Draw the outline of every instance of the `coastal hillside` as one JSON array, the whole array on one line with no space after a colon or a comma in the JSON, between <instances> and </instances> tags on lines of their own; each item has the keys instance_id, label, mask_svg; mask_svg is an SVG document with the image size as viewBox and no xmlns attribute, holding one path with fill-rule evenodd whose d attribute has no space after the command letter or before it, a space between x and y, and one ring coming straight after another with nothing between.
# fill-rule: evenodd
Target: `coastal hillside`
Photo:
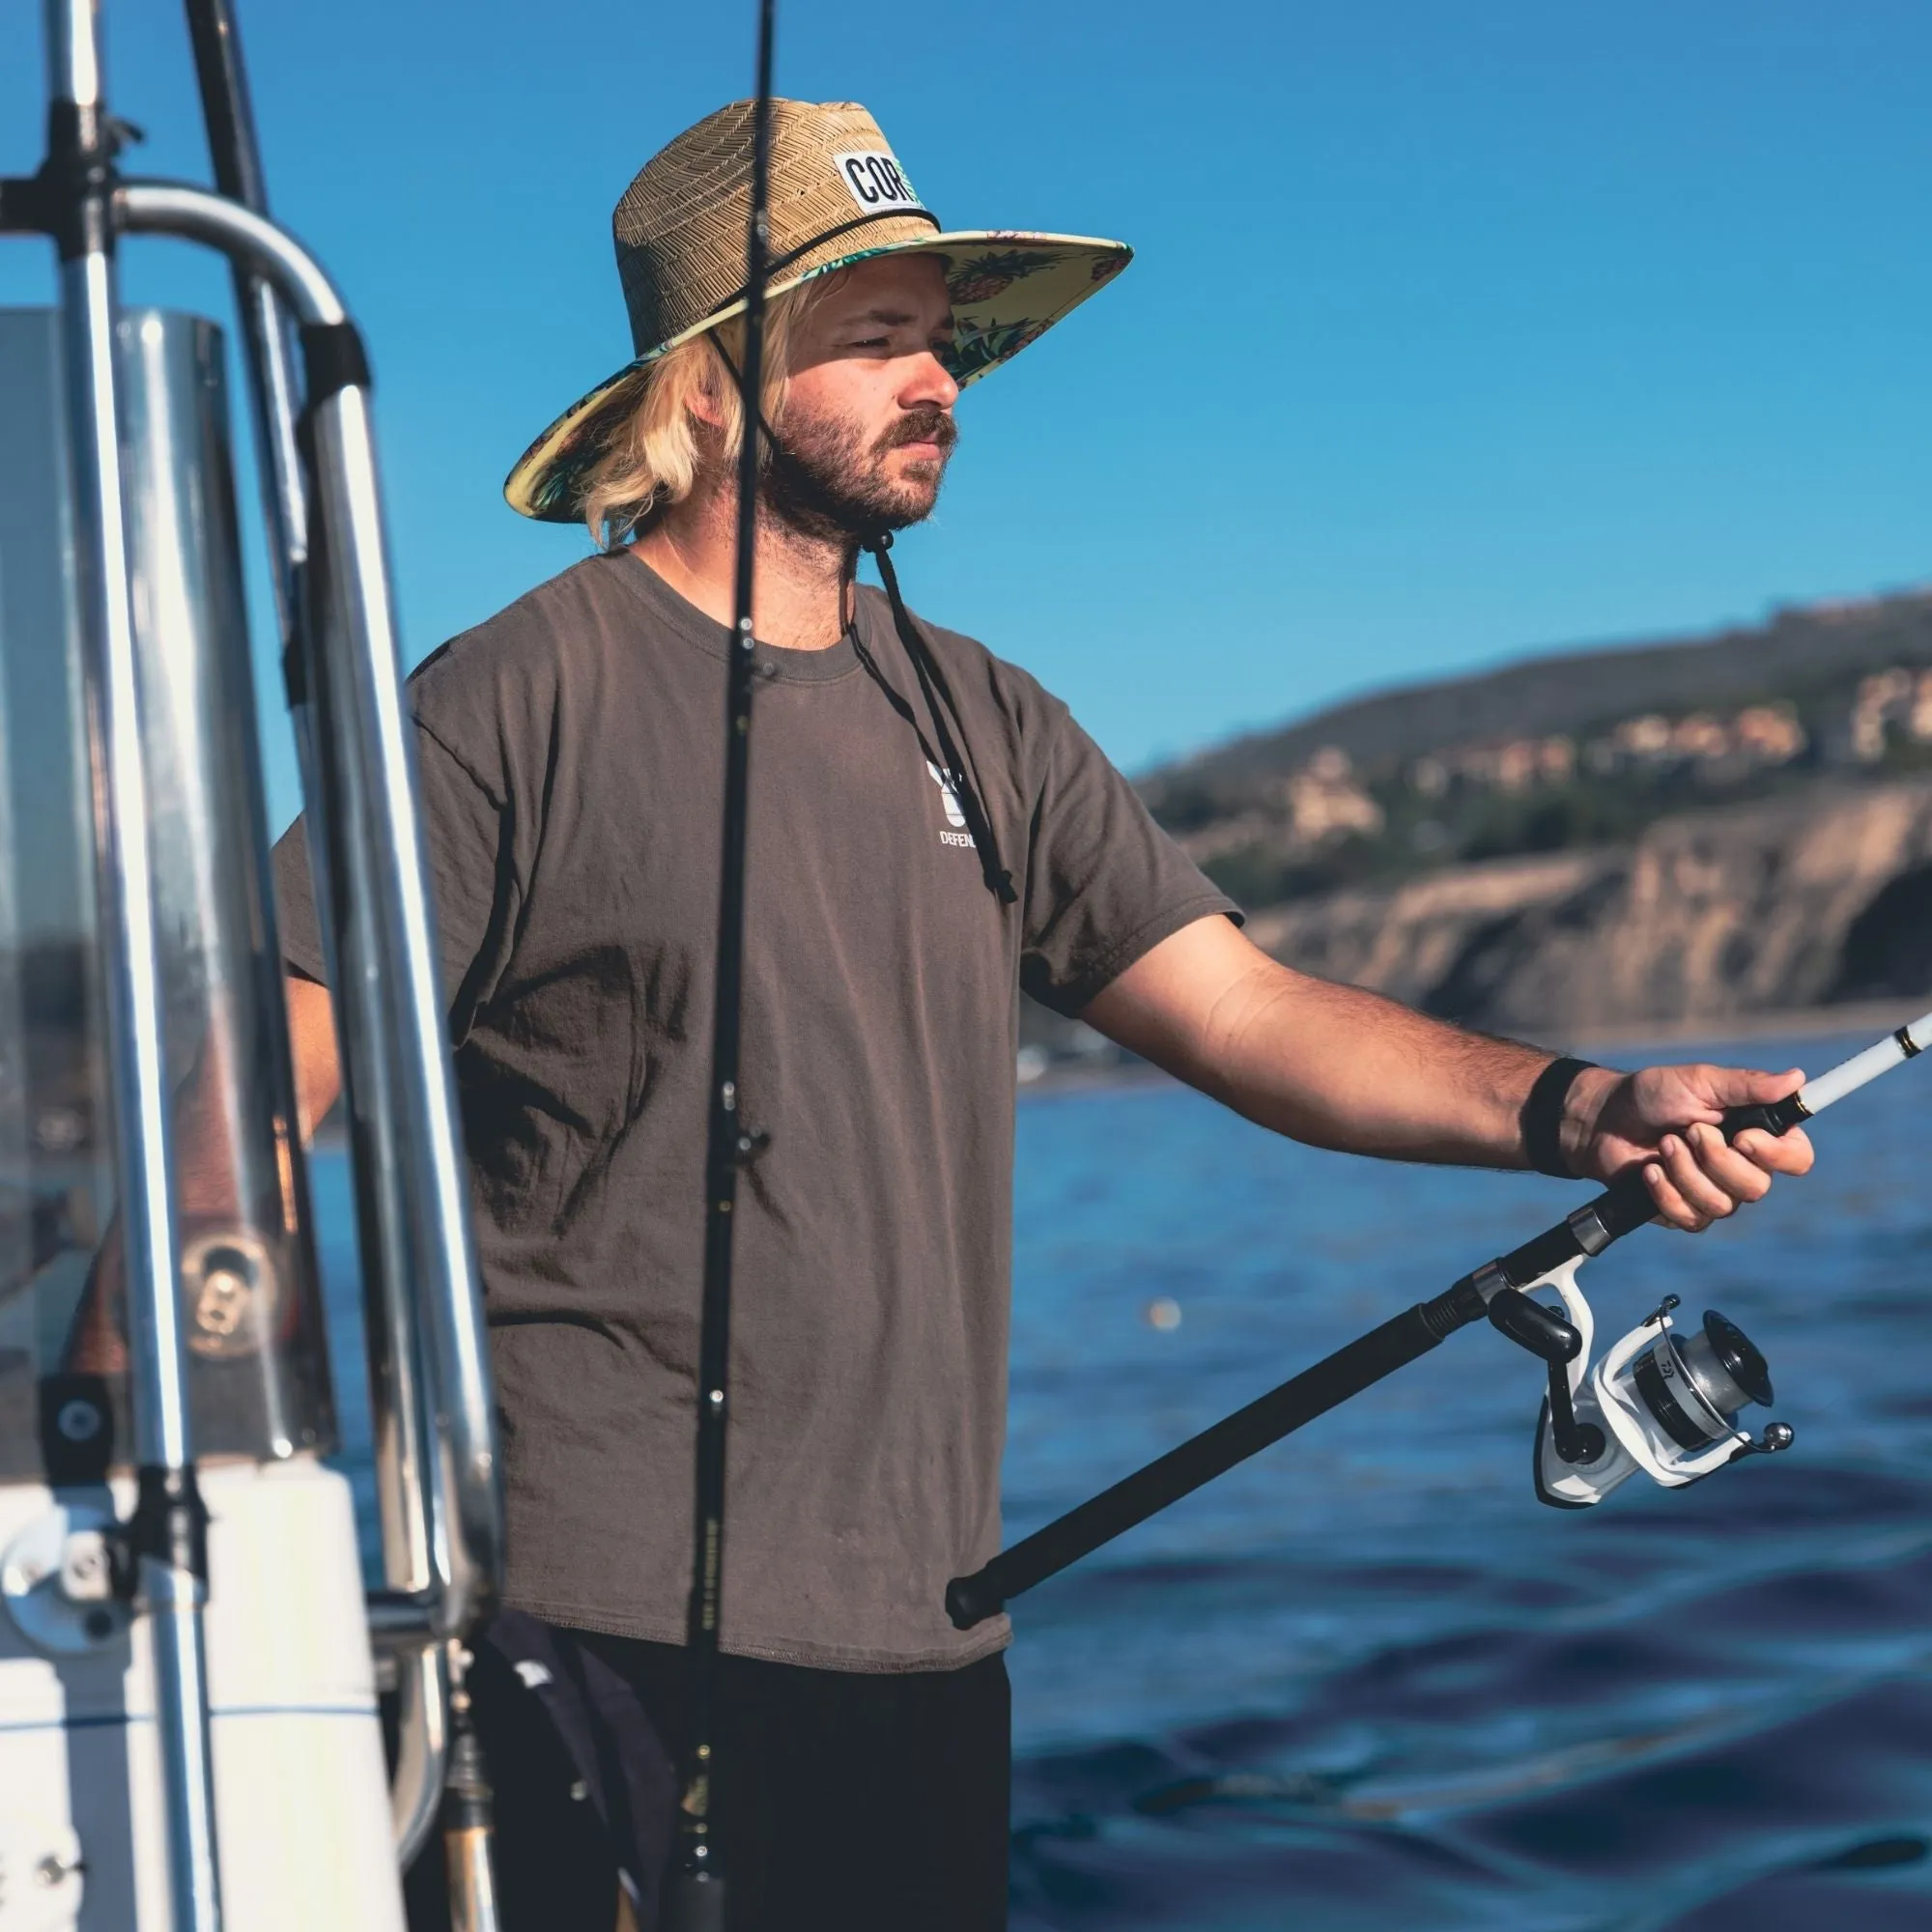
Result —
<instances>
[{"instance_id":1,"label":"coastal hillside","mask_svg":"<svg viewBox=\"0 0 1932 1932\"><path fill-rule=\"evenodd\" d=\"M1553 1044L1706 1025L1715 1033L1750 1020L1889 1001L1905 1014L1932 1001L1932 777L1868 784L1821 784L1788 797L1705 810L1657 820L1632 844L1498 859L1432 870L1397 884L1319 893L1250 913L1249 934L1286 963L1325 978L1367 986L1446 1019ZM1022 1078L1118 1067L1123 1057L1096 1033L1030 1006L1023 1024Z\"/></svg>"},{"instance_id":2,"label":"coastal hillside","mask_svg":"<svg viewBox=\"0 0 1932 1932\"><path fill-rule=\"evenodd\" d=\"M1932 990L1932 590L1783 611L1764 624L1717 636L1541 656L1474 676L1374 695L1148 774L1139 784L1156 817L1250 915L1250 933L1288 964L1368 986L1447 1018L1554 1041L1921 997ZM1023 1024L1023 1075L1117 1058L1092 1031L1031 1008Z\"/></svg>"},{"instance_id":3,"label":"coastal hillside","mask_svg":"<svg viewBox=\"0 0 1932 1932\"><path fill-rule=\"evenodd\" d=\"M1708 638L1547 655L1479 675L1376 695L1270 732L1250 736L1145 776L1140 786L1154 813L1227 892L1254 910L1340 890L1389 887L1473 862L1634 844L1659 820L1710 809L1932 773L1932 591L1781 611L1765 625Z\"/></svg>"},{"instance_id":4,"label":"coastal hillside","mask_svg":"<svg viewBox=\"0 0 1932 1932\"><path fill-rule=\"evenodd\" d=\"M1735 1021L1844 1003L1920 998L1932 984L1932 779L1808 794L1661 819L1631 846L1506 859L1436 871L1389 888L1337 891L1255 914L1249 931L1268 952L1304 970L1385 992L1422 1009L1482 1028L1556 1041L1684 1023Z\"/></svg>"}]
</instances>

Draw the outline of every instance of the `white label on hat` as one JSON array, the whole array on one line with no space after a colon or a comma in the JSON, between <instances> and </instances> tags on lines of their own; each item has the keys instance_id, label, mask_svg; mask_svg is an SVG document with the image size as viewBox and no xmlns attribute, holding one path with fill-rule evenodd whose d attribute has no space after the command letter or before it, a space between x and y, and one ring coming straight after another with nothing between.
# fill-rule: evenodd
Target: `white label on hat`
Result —
<instances>
[{"instance_id":1,"label":"white label on hat","mask_svg":"<svg viewBox=\"0 0 1932 1932\"><path fill-rule=\"evenodd\" d=\"M858 206L867 213L890 212L902 209L923 211L923 205L893 154L883 151L857 151L833 156L835 165Z\"/></svg>"}]
</instances>

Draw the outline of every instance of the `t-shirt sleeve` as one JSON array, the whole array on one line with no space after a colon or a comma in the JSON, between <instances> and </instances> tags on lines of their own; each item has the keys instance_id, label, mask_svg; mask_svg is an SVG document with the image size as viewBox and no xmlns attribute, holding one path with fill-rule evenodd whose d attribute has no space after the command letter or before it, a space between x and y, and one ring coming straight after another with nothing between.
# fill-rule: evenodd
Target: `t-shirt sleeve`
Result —
<instances>
[{"instance_id":1,"label":"t-shirt sleeve","mask_svg":"<svg viewBox=\"0 0 1932 1932\"><path fill-rule=\"evenodd\" d=\"M1044 776L1032 820L1024 902L1021 981L1026 993L1063 1014L1074 1014L1129 966L1167 937L1204 917L1223 914L1239 922L1241 914L1153 820L1138 794L1058 700L1047 697Z\"/></svg>"},{"instance_id":2,"label":"t-shirt sleeve","mask_svg":"<svg viewBox=\"0 0 1932 1932\"><path fill-rule=\"evenodd\" d=\"M456 1037L467 1032L467 1014L480 998L479 968L510 919L513 884L504 804L418 720L415 742L421 819L440 951L442 993ZM275 845L273 857L282 954L290 967L305 978L327 980L303 818L298 818Z\"/></svg>"},{"instance_id":3,"label":"t-shirt sleeve","mask_svg":"<svg viewBox=\"0 0 1932 1932\"><path fill-rule=\"evenodd\" d=\"M301 978L326 983L327 978L308 855L305 816L298 816L277 840L271 855L280 947L286 966Z\"/></svg>"}]
</instances>

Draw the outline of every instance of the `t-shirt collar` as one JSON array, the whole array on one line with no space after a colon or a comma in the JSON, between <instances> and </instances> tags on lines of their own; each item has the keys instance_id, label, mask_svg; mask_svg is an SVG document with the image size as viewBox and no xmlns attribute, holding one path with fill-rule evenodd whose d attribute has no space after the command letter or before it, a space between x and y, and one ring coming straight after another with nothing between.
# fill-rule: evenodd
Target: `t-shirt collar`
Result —
<instances>
[{"instance_id":1,"label":"t-shirt collar","mask_svg":"<svg viewBox=\"0 0 1932 1932\"><path fill-rule=\"evenodd\" d=\"M618 565L620 574L664 628L722 662L727 661L731 631L691 604L628 547L611 554L611 561ZM807 684L833 682L859 669L859 662L849 631L831 646L817 650L797 650L754 642L754 665L764 677L782 683ZM866 621L862 608L859 622Z\"/></svg>"}]
</instances>

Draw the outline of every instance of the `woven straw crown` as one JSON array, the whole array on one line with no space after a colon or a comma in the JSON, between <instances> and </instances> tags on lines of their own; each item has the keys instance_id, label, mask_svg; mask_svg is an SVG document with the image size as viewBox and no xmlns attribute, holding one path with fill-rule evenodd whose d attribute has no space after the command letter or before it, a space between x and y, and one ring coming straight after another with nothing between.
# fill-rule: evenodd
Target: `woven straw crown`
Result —
<instances>
[{"instance_id":1,"label":"woven straw crown","mask_svg":"<svg viewBox=\"0 0 1932 1932\"><path fill-rule=\"evenodd\" d=\"M639 171L617 205L611 219L618 265L638 355L674 340L743 297L750 204L753 102L738 101L722 108L677 137ZM870 112L856 103L813 104L777 99L773 101L767 251L774 279L795 280L863 250L931 239L941 224L927 212L893 206L877 184L892 178L870 163L877 156L897 162ZM866 192L880 195L880 206L868 211L850 184L856 171ZM839 165L856 156L867 157L855 171Z\"/></svg>"},{"instance_id":2,"label":"woven straw crown","mask_svg":"<svg viewBox=\"0 0 1932 1932\"><path fill-rule=\"evenodd\" d=\"M961 386L1019 353L1127 264L1132 251L1117 241L1013 230L944 231L917 195L872 115L855 102L811 103L772 100L766 293L777 298L810 278L885 253L931 253L942 258L956 333L944 360ZM611 226L635 350L635 358L566 410L526 450L503 486L507 501L523 514L548 521L575 520L583 481L615 424L638 403L652 362L685 340L743 311L755 104L746 99L723 107L675 138L639 172L616 206Z\"/></svg>"}]
</instances>

